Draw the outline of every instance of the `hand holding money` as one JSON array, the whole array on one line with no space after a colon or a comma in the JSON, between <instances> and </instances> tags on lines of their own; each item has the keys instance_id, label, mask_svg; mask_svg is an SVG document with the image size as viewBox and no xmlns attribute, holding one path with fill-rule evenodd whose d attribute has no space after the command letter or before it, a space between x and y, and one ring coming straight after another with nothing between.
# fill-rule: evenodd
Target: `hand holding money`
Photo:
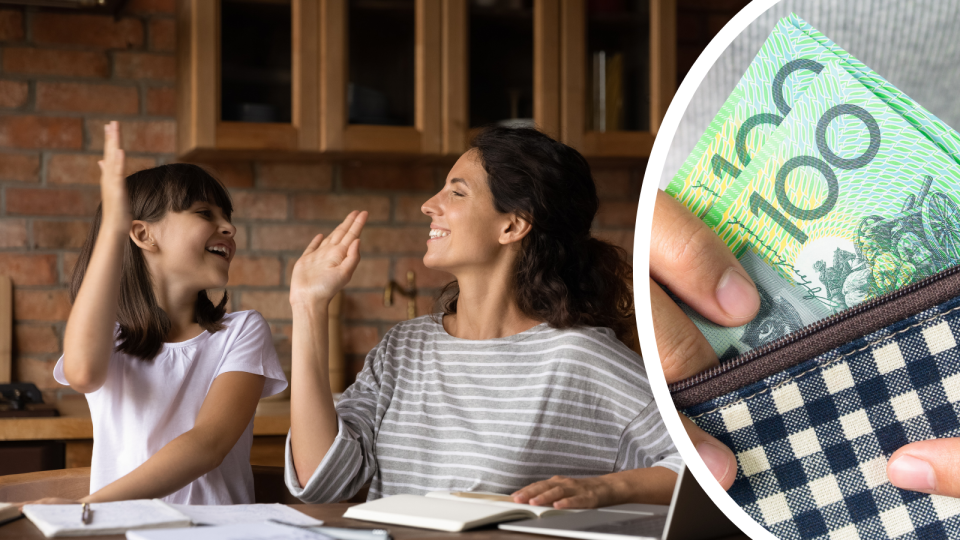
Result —
<instances>
[{"instance_id":1,"label":"hand holding money","mask_svg":"<svg viewBox=\"0 0 960 540\"><path fill-rule=\"evenodd\" d=\"M718 364L718 359L710 344L697 327L659 285L662 284L700 314L721 325L740 326L749 322L757 313L761 302L756 289L746 272L730 251L710 229L679 203L661 191L656 201L651 238L650 272L651 276L651 301L657 346L668 384L684 379ZM736 477L737 465L733 453L721 443L681 415L686 430L702 458L724 489L728 489Z\"/></svg>"},{"instance_id":2,"label":"hand holding money","mask_svg":"<svg viewBox=\"0 0 960 540\"><path fill-rule=\"evenodd\" d=\"M740 365L809 331L822 321L855 313L857 306L879 305L906 289L922 286L960 264L960 135L880 76L794 14L781 20L673 180L657 202L652 241L651 276L669 291L650 283L656 337L668 382L696 375L717 364ZM904 489L960 497L960 468L956 459L960 438L917 442L902 447L891 457L887 471L891 483ZM687 422L687 430L708 466L726 488L727 473L722 455L709 452L720 445ZM749 294L739 278L757 287Z\"/></svg>"}]
</instances>

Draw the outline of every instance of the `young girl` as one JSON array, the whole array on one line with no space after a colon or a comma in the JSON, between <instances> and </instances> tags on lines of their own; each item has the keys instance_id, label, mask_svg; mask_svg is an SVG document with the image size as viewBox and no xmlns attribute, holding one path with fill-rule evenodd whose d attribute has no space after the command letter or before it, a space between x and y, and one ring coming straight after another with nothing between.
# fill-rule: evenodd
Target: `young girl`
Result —
<instances>
[{"instance_id":1,"label":"young girl","mask_svg":"<svg viewBox=\"0 0 960 540\"><path fill-rule=\"evenodd\" d=\"M90 493L81 503L150 498L189 504L254 503L253 477L249 461L254 413L259 399L285 389L286 382L273 347L270 329L261 315L254 311L225 314L226 296L215 307L204 291L226 286L230 263L236 251L235 228L229 221L233 206L223 186L199 167L185 164L164 165L123 178L124 152L119 147L119 126L115 121L105 126L104 159L100 162L102 203L78 261L71 287L74 304L65 330L64 353L54 369L55 380L87 395L94 432Z\"/></svg>"}]
</instances>

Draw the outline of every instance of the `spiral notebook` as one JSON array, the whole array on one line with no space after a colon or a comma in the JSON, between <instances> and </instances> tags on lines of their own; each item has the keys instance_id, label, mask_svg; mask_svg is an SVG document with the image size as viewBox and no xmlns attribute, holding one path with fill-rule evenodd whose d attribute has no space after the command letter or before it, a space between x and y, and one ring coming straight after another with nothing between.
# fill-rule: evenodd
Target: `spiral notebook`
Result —
<instances>
[{"instance_id":1,"label":"spiral notebook","mask_svg":"<svg viewBox=\"0 0 960 540\"><path fill-rule=\"evenodd\" d=\"M93 519L85 525L81 519L81 506L77 504L65 505L25 505L23 512L46 537L59 537L119 534L129 530L186 527L193 525L219 525L260 523L273 520L297 526L321 526L323 522L310 517L296 510L279 504L217 505L189 505L169 504L157 499L90 504Z\"/></svg>"}]
</instances>

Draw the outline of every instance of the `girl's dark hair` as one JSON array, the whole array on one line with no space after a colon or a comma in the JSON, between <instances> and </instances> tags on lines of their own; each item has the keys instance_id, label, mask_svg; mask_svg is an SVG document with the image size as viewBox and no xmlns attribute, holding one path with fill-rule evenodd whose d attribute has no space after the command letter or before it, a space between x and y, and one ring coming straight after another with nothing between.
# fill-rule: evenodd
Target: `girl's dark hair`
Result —
<instances>
[{"instance_id":1,"label":"girl's dark hair","mask_svg":"<svg viewBox=\"0 0 960 540\"><path fill-rule=\"evenodd\" d=\"M169 164L138 172L127 177L126 182L131 207L132 219L153 222L160 221L168 211L180 212L188 209L195 203L201 201L218 206L226 218L230 219L232 204L226 189L204 169L192 164ZM141 249L129 238L123 255L117 316L120 329L118 350L146 360L153 359L160 351L171 326L168 316L157 304L148 267ZM205 291L199 291L195 307L196 321L204 330L215 332L224 328L222 321L227 300L226 292L218 305L214 306ZM99 231L102 219L102 204L97 209L93 225L82 248L71 282L70 299L74 301L82 283Z\"/></svg>"},{"instance_id":2,"label":"girl's dark hair","mask_svg":"<svg viewBox=\"0 0 960 540\"><path fill-rule=\"evenodd\" d=\"M496 210L501 213L513 213L531 223L532 229L522 241L521 252L516 264L516 300L523 313L558 329L581 325L611 328L620 340L632 344L636 332L632 290L632 268L626 250L590 236L590 229L599 207L599 200L588 163L579 152L532 128L488 127L475 137L472 143L485 170ZM459 294L459 284L455 281L446 285L440 295L439 304L445 315L456 313Z\"/></svg>"}]
</instances>

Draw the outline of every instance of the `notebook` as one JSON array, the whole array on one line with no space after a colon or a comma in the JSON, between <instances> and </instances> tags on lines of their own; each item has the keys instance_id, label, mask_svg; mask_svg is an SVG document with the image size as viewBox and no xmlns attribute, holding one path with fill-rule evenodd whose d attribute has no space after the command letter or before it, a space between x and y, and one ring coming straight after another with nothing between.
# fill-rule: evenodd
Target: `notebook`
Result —
<instances>
[{"instance_id":1,"label":"notebook","mask_svg":"<svg viewBox=\"0 0 960 540\"><path fill-rule=\"evenodd\" d=\"M81 519L81 504L59 505L24 505L23 512L46 537L83 536L119 534L131 529L144 528L187 527L192 523L188 517L159 500L137 500L106 503L91 503L92 519L89 524L84 524Z\"/></svg>"},{"instance_id":2,"label":"notebook","mask_svg":"<svg viewBox=\"0 0 960 540\"><path fill-rule=\"evenodd\" d=\"M141 529L188 527L192 525L210 525L249 524L273 520L298 526L318 526L324 523L289 507L278 504L262 504L210 506L168 504L156 499L89 504L93 514L90 524L81 523L81 505L25 505L23 512L40 530L47 537L83 536L117 534L130 530Z\"/></svg>"},{"instance_id":3,"label":"notebook","mask_svg":"<svg viewBox=\"0 0 960 540\"><path fill-rule=\"evenodd\" d=\"M0 524L15 520L20 517L21 513L17 505L8 503L0 503Z\"/></svg>"},{"instance_id":4,"label":"notebook","mask_svg":"<svg viewBox=\"0 0 960 540\"><path fill-rule=\"evenodd\" d=\"M546 516L571 512L565 510L507 502L503 500L504 496L495 494L455 494L443 492L434 492L425 496L411 495L395 495L351 507L346 512L343 517L353 519L452 532L457 532L492 523L511 520Z\"/></svg>"}]
</instances>

